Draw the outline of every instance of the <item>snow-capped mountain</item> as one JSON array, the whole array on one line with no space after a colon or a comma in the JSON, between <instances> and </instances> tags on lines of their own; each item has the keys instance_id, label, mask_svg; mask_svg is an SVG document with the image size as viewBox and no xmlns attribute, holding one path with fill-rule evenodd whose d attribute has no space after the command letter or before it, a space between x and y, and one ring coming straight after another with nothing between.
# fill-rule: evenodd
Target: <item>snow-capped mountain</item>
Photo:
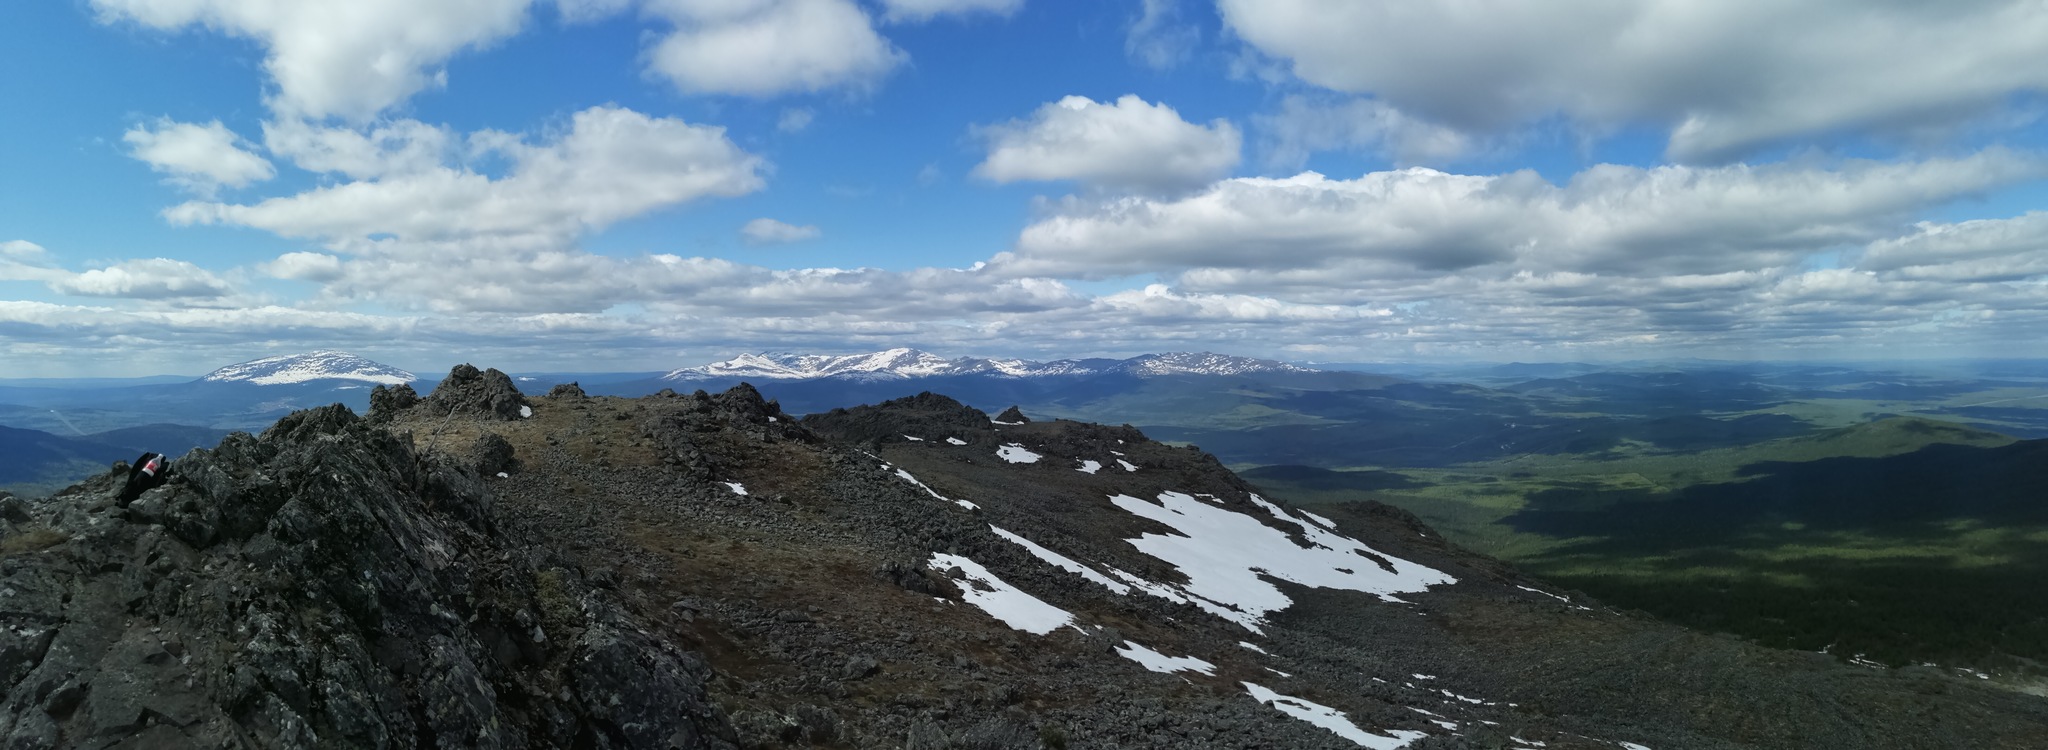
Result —
<instances>
[{"instance_id":1,"label":"snow-capped mountain","mask_svg":"<svg viewBox=\"0 0 2048 750\"><path fill-rule=\"evenodd\" d=\"M200 382L234 382L258 385L280 385L304 383L319 380L348 380L387 385L409 383L416 379L415 374L344 352L324 350L300 354L269 357L223 367L201 378Z\"/></svg>"},{"instance_id":2,"label":"snow-capped mountain","mask_svg":"<svg viewBox=\"0 0 2048 750\"><path fill-rule=\"evenodd\" d=\"M951 360L915 349L901 348L872 353L840 356L781 353L744 354L729 360L668 372L662 379L675 381L747 378L786 380L837 378L872 381L975 374L1018 378L1110 374L1124 374L1145 377L1172 375L1232 375L1279 372L1314 372L1308 369L1277 361L1208 353L1175 353L1149 354L1127 359L1067 359L1050 362L964 357Z\"/></svg>"}]
</instances>

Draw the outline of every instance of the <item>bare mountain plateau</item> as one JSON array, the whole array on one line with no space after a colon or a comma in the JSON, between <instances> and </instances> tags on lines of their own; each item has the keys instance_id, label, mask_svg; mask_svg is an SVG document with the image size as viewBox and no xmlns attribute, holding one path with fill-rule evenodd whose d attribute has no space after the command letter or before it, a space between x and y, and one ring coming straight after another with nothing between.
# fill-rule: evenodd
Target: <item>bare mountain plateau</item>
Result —
<instances>
[{"instance_id":1,"label":"bare mountain plateau","mask_svg":"<svg viewBox=\"0 0 2048 750\"><path fill-rule=\"evenodd\" d=\"M795 418L751 388L627 398L588 396L571 384L529 399L504 374L463 365L423 399L407 385L377 388L363 417L340 405L295 412L258 435L238 433L172 460L169 483L122 502L123 466L38 499L0 498L0 741L5 747L1022 748L2040 748L2048 734L2048 702L1932 668L1874 669L1686 629L1549 585L1450 544L1408 512L1368 500L1305 511L1265 497L1205 452L1151 441L1136 428L986 414L935 394Z\"/></svg>"}]
</instances>

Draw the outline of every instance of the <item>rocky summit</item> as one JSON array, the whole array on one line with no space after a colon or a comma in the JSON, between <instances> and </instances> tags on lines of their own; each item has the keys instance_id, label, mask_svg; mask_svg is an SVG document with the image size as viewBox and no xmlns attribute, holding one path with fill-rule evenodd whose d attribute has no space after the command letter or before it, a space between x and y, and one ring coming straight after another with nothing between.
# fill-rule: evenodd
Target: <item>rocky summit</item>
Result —
<instances>
[{"instance_id":1,"label":"rocky summit","mask_svg":"<svg viewBox=\"0 0 2048 750\"><path fill-rule=\"evenodd\" d=\"M1450 545L1407 513L1367 501L1326 517L1271 501L1197 448L1154 443L1136 429L1060 421L996 420L937 394L795 419L751 388L617 400L566 387L528 399L496 373L463 366L425 400L406 389L381 392L364 418L336 406L294 413L260 435L239 434L171 461L169 482L121 505L122 466L43 499L0 498L0 740L9 748L75 747L940 748L2039 748L2048 731L2048 702L1929 668L1883 670L1691 632L1563 591Z\"/></svg>"}]
</instances>

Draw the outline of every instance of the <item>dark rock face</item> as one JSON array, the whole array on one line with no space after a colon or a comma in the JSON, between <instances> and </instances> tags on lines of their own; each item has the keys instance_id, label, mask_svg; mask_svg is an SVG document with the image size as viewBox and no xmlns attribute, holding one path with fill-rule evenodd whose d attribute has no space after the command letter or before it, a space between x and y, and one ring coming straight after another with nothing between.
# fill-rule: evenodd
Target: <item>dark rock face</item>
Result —
<instances>
[{"instance_id":1,"label":"dark rock face","mask_svg":"<svg viewBox=\"0 0 2048 750\"><path fill-rule=\"evenodd\" d=\"M520 419L530 411L530 405L508 375L495 369L479 370L467 363L453 367L450 373L425 400L426 407L436 416L455 415L500 420Z\"/></svg>"},{"instance_id":2,"label":"dark rock face","mask_svg":"<svg viewBox=\"0 0 2048 750\"><path fill-rule=\"evenodd\" d=\"M419 403L420 398L414 389L408 384L401 384L394 386L377 385L371 388L368 417L374 420L387 419L396 414L411 408Z\"/></svg>"},{"instance_id":3,"label":"dark rock face","mask_svg":"<svg viewBox=\"0 0 2048 750\"><path fill-rule=\"evenodd\" d=\"M546 396L550 398L557 398L578 399L587 398L586 394L579 384L575 382L554 385Z\"/></svg>"},{"instance_id":4,"label":"dark rock face","mask_svg":"<svg viewBox=\"0 0 2048 750\"><path fill-rule=\"evenodd\" d=\"M479 475L488 476L517 471L519 467L514 448L503 436L493 432L486 432L478 437L471 449L471 454L476 457L476 470Z\"/></svg>"},{"instance_id":5,"label":"dark rock face","mask_svg":"<svg viewBox=\"0 0 2048 750\"><path fill-rule=\"evenodd\" d=\"M1027 423L1031 420L1023 414L1018 406L1013 405L997 416L996 421L1016 424L1017 423Z\"/></svg>"},{"instance_id":6,"label":"dark rock face","mask_svg":"<svg viewBox=\"0 0 2048 750\"><path fill-rule=\"evenodd\" d=\"M488 493L471 473L445 465L337 405L293 414L257 438L238 432L216 448L187 454L171 484L148 491L127 509L114 506L114 475L99 476L27 510L36 531L8 530L0 575L0 676L8 687L0 724L6 747L460 747L733 748L733 731L703 691L708 669L693 655L657 639L565 560L498 528Z\"/></svg>"}]
</instances>

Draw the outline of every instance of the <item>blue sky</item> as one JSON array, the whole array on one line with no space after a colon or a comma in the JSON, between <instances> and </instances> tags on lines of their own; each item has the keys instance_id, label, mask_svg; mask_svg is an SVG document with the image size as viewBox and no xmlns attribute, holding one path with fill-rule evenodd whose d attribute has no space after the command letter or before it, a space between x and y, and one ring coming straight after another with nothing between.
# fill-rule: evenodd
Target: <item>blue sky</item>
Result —
<instances>
[{"instance_id":1,"label":"blue sky","mask_svg":"<svg viewBox=\"0 0 2048 750\"><path fill-rule=\"evenodd\" d=\"M770 349L844 353L911 345L945 355L1063 357L1200 349L1310 361L1897 358L2048 355L2048 125L2048 9L2026 1L1955 4L1608 2L1261 0L359 0L80 0L0 9L0 109L0 377L184 373L274 354L333 347L428 372L462 361L525 370L655 370Z\"/></svg>"}]
</instances>

